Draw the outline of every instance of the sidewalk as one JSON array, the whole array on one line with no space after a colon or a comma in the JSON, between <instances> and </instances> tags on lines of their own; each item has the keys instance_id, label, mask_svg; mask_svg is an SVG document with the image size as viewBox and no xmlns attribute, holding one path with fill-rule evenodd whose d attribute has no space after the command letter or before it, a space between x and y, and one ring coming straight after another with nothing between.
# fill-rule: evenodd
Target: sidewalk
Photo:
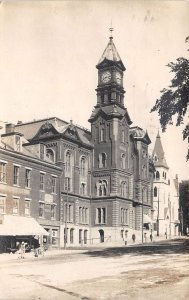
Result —
<instances>
[{"instance_id":1,"label":"sidewalk","mask_svg":"<svg viewBox=\"0 0 189 300\"><path fill-rule=\"evenodd\" d=\"M47 250L44 254L44 256L40 255L36 258L33 251L29 253L25 253L25 259L22 259L18 257L21 256L17 253L13 254L5 253L0 254L0 263L3 262L16 260L20 260L25 261L28 259L34 259L34 260L43 258L44 257L53 257L62 254L62 255L71 254L77 254L86 252L91 251L92 248L102 249L105 248L134 247L148 246L160 242L165 242L170 240L179 239L188 239L187 237L183 236L181 237L173 237L170 239L166 239L162 237L155 237L153 241L152 242L148 240L147 242L142 244L141 242L135 243L132 242L127 244L126 246L124 242L121 242L107 243L96 244L87 246L80 249L79 248L75 249L55 249L51 249Z\"/></svg>"},{"instance_id":2,"label":"sidewalk","mask_svg":"<svg viewBox=\"0 0 189 300\"><path fill-rule=\"evenodd\" d=\"M88 252L88 249L82 249L78 250L74 249L65 249L67 250L61 249L50 249L52 250L47 250L44 254L44 256L42 255L40 255L37 257L34 256L34 252L25 253L25 258L23 259L19 258L20 254L16 253L14 254L10 253L1 253L0 256L0 263L2 262L16 260L20 260L24 261L28 259L40 259L44 257L54 257L54 256L62 254L73 254L77 253L77 254L85 252Z\"/></svg>"}]
</instances>

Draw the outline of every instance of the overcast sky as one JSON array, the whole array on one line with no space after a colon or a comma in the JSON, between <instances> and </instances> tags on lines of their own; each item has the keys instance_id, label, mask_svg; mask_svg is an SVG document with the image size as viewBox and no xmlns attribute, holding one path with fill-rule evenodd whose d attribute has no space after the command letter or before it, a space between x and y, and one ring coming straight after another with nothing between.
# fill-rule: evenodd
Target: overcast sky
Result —
<instances>
[{"instance_id":1,"label":"overcast sky","mask_svg":"<svg viewBox=\"0 0 189 300\"><path fill-rule=\"evenodd\" d=\"M14 1L1 1L0 10L0 93L1 101L0 120L16 123L19 119L24 122L49 117L56 116L67 121L73 119L74 123L90 128L88 119L96 102L97 71L95 67L108 42L109 34L108 30L112 19L114 42L127 70L124 77L124 86L126 91L125 105L134 124L147 129L153 144L159 125L157 115L149 113L151 108L160 94L160 90L169 85L171 75L166 64L180 56L188 56L185 39L189 34L189 2L185 1L75 1ZM182 141L181 128L172 127L168 128L166 133L161 134L163 144L168 164L171 168L173 176L178 172L180 180L189 178L189 164L185 160L187 143ZM189 121L188 114L185 121Z\"/></svg>"}]
</instances>

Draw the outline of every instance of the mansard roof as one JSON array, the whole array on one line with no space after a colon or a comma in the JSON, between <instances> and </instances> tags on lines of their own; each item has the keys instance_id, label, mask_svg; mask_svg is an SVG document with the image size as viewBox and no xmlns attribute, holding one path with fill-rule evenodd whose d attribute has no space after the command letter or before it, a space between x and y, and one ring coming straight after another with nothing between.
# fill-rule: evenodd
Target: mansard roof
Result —
<instances>
[{"instance_id":1,"label":"mansard roof","mask_svg":"<svg viewBox=\"0 0 189 300\"><path fill-rule=\"evenodd\" d=\"M112 105L100 106L96 106L93 111L90 117L89 122L93 121L95 119L100 115L102 115L108 118L116 117L119 118L123 118L125 116L127 119L129 125L133 124L132 123L132 122L126 108L122 108L119 106L115 104L114 105L110 104Z\"/></svg>"},{"instance_id":2,"label":"mansard roof","mask_svg":"<svg viewBox=\"0 0 189 300\"><path fill-rule=\"evenodd\" d=\"M92 147L93 145L90 140L91 140L91 136L89 131L86 129L82 128L77 125L74 125L71 120L70 123L68 123L59 119L59 121L63 121L58 123L55 119L57 118L52 118L50 119L45 119L39 122L39 124L37 120L38 126L33 122L31 123L23 124L24 130L28 136L32 133L32 137L27 139L31 142L29 143L34 143L47 139L58 137L66 138L84 145ZM25 125L27 125L27 129L26 131ZM21 129L21 127L19 124L19 129ZM36 132L36 128L39 128Z\"/></svg>"},{"instance_id":3,"label":"mansard roof","mask_svg":"<svg viewBox=\"0 0 189 300\"><path fill-rule=\"evenodd\" d=\"M113 42L113 37L110 37L108 44L103 53L96 67L98 68L105 62L112 62L118 65L122 68L123 72L126 69L124 65L116 48L114 43Z\"/></svg>"},{"instance_id":4,"label":"mansard roof","mask_svg":"<svg viewBox=\"0 0 189 300\"><path fill-rule=\"evenodd\" d=\"M165 156L165 155L162 144L161 139L159 133L159 131L156 138L154 149L153 151L153 155L154 163L155 167L165 167L166 169L170 169L169 168L166 161Z\"/></svg>"}]
</instances>

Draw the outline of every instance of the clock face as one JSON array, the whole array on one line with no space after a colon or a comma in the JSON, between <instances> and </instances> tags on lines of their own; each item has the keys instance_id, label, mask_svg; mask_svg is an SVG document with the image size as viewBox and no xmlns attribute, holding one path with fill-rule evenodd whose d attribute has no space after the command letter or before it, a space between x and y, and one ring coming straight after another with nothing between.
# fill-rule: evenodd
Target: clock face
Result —
<instances>
[{"instance_id":1,"label":"clock face","mask_svg":"<svg viewBox=\"0 0 189 300\"><path fill-rule=\"evenodd\" d=\"M101 79L103 83L106 83L110 81L111 77L111 73L109 71L105 71L107 72L102 73Z\"/></svg>"},{"instance_id":2,"label":"clock face","mask_svg":"<svg viewBox=\"0 0 189 300\"><path fill-rule=\"evenodd\" d=\"M115 75L116 81L118 84L121 84L122 77L120 73L118 72L117 71Z\"/></svg>"}]
</instances>

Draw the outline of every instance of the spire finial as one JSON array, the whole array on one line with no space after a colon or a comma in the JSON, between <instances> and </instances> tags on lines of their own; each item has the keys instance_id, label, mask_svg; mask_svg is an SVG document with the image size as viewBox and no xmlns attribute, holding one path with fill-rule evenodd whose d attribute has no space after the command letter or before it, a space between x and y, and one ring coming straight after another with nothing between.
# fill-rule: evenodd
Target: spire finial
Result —
<instances>
[{"instance_id":1,"label":"spire finial","mask_svg":"<svg viewBox=\"0 0 189 300\"><path fill-rule=\"evenodd\" d=\"M111 21L111 25L109 29L110 33L110 39L113 39L112 33L114 30L114 28L112 26L112 18Z\"/></svg>"}]
</instances>

